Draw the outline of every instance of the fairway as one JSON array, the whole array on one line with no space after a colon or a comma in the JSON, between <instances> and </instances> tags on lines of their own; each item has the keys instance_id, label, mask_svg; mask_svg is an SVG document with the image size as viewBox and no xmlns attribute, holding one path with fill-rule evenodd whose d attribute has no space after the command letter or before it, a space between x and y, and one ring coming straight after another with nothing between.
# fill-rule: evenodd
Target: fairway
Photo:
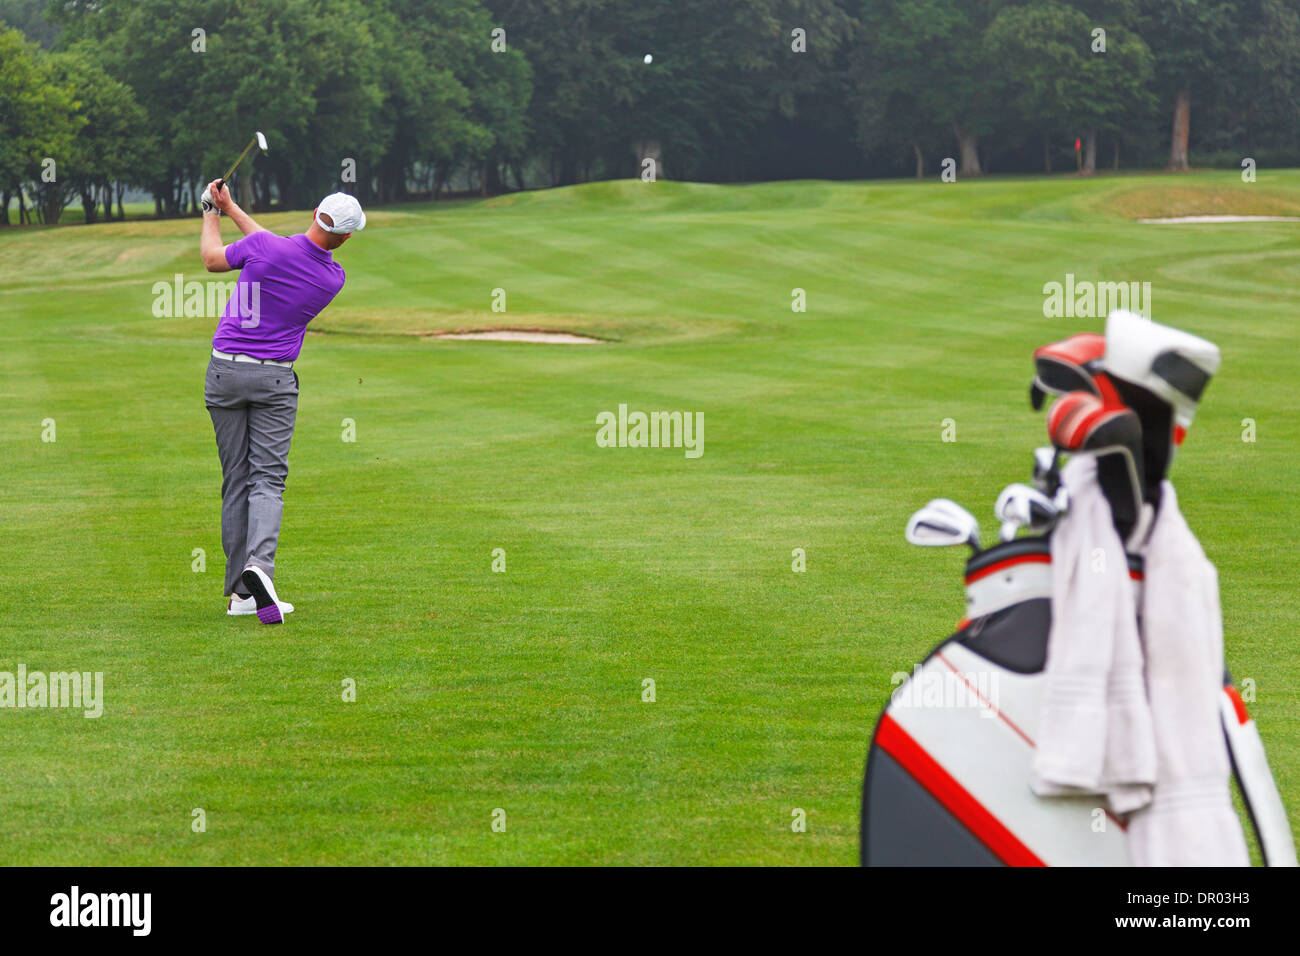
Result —
<instances>
[{"instance_id":1,"label":"fairway","mask_svg":"<svg viewBox=\"0 0 1300 956\"><path fill-rule=\"evenodd\" d=\"M155 317L155 282L202 280L198 219L0 231L0 525L7 531L0 619L0 671L103 671L104 716L48 708L0 713L0 842L7 864L856 864L861 776L869 735L892 685L963 617L962 553L908 547L902 531L911 511L940 494L967 505L993 537L992 501L1005 483L1026 480L1045 427L1026 399L1035 346L1103 326L1100 318L1044 318L1044 284L1066 279L1151 283L1152 317L1216 341L1224 358L1172 471L1183 512L1219 571L1228 662L1237 681L1253 680L1256 717L1294 827L1300 823L1299 551L1295 539L1300 234L1291 222L1172 226L1136 224L1139 216L1300 214L1300 171L1264 172L1249 186L1233 171L1176 176L998 177L972 182L794 182L741 186L615 181L476 201L383 207L338 253L348 284L307 335L275 585L298 608L279 629L223 614L219 466L202 388L216 317ZM703 455L672 448L598 448L597 415L629 409L703 413ZM434 340L426 333L485 326L558 328L607 340L588 346ZM309 212L257 216L280 234L304 230Z\"/></svg>"}]
</instances>

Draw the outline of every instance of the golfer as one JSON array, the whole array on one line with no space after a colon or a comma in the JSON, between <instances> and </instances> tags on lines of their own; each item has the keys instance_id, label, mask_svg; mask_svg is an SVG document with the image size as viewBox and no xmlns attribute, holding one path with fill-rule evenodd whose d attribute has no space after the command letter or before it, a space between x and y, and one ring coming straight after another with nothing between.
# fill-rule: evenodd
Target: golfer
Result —
<instances>
[{"instance_id":1,"label":"golfer","mask_svg":"<svg viewBox=\"0 0 1300 956\"><path fill-rule=\"evenodd\" d=\"M340 192L322 199L306 232L284 238L262 228L238 206L220 181L212 182L205 193L200 247L203 264L210 273L242 270L217 329L205 380L204 399L213 423L222 471L222 544L227 559L225 579L228 615L256 614L263 624L279 624L294 607L279 600L272 582L288 467L288 455L296 417L300 382L292 364L298 358L308 323L333 300L345 283L345 273L331 253L365 225L366 218L356 198ZM223 248L218 222L221 212L229 216L245 237Z\"/></svg>"}]
</instances>

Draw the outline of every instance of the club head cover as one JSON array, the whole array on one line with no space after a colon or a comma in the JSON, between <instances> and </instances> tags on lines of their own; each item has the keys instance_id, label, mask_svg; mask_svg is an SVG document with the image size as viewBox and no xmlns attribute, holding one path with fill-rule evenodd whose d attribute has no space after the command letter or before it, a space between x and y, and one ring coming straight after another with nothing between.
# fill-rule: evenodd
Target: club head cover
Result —
<instances>
[{"instance_id":1,"label":"club head cover","mask_svg":"<svg viewBox=\"0 0 1300 956\"><path fill-rule=\"evenodd\" d=\"M1041 409L1047 395L1058 396L1075 391L1085 391L1106 398L1109 384L1101 373L1101 362L1105 353L1105 336L1086 332L1041 347L1034 351L1035 375L1030 387L1030 402L1035 411Z\"/></svg>"},{"instance_id":2,"label":"club head cover","mask_svg":"<svg viewBox=\"0 0 1300 956\"><path fill-rule=\"evenodd\" d=\"M1122 540L1126 540L1138 522L1146 492L1143 449L1142 425L1136 412L1122 406L1108 404L1098 395L1085 391L1074 391L1061 396L1049 411L1047 422L1049 438L1058 450L1072 454L1087 453L1097 457L1099 484L1111 507L1113 521Z\"/></svg>"},{"instance_id":3,"label":"club head cover","mask_svg":"<svg viewBox=\"0 0 1300 956\"><path fill-rule=\"evenodd\" d=\"M1166 476L1177 446L1181 444L1209 381L1218 370L1221 356L1218 347L1206 339L1166 326L1126 310L1113 310L1107 318L1104 354L1100 369L1113 385L1120 401L1138 415L1144 437L1144 471L1148 486L1148 499L1158 504L1159 484Z\"/></svg>"}]
</instances>

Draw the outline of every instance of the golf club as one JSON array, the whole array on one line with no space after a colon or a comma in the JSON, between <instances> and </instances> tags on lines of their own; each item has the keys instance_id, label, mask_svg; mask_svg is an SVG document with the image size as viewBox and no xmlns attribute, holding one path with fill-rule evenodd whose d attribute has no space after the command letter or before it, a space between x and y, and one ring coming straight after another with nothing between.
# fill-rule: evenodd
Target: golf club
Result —
<instances>
[{"instance_id":1,"label":"golf club","mask_svg":"<svg viewBox=\"0 0 1300 956\"><path fill-rule=\"evenodd\" d=\"M949 546L967 544L978 554L980 543L978 522L970 512L949 499L934 499L912 515L907 524L905 536L910 543L923 546Z\"/></svg>"},{"instance_id":2,"label":"golf club","mask_svg":"<svg viewBox=\"0 0 1300 956\"><path fill-rule=\"evenodd\" d=\"M1051 527L1060 515L1055 502L1040 490L1022 483L1013 483L1004 488L995 502L995 515L1001 522L1000 537L1001 541L1008 541L1015 537L1018 528L1026 527L1033 531L1044 531Z\"/></svg>"},{"instance_id":3,"label":"golf club","mask_svg":"<svg viewBox=\"0 0 1300 956\"><path fill-rule=\"evenodd\" d=\"M229 169L224 176L217 180L218 189L222 188L226 182L235 172L255 144L264 155L268 152L268 145L264 135L259 129L243 151Z\"/></svg>"},{"instance_id":4,"label":"golf club","mask_svg":"<svg viewBox=\"0 0 1300 956\"><path fill-rule=\"evenodd\" d=\"M1060 480L1059 471L1059 453L1053 446L1042 446L1034 449L1033 485L1049 496L1055 495L1059 487Z\"/></svg>"}]
</instances>

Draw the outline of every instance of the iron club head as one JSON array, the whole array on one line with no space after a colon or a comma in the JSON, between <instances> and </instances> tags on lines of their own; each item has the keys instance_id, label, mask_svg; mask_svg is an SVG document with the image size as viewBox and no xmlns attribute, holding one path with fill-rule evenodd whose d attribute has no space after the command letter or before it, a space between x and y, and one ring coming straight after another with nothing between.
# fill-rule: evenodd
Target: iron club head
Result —
<instances>
[{"instance_id":1,"label":"iron club head","mask_svg":"<svg viewBox=\"0 0 1300 956\"><path fill-rule=\"evenodd\" d=\"M1026 527L1033 531L1044 531L1051 527L1059 517L1059 510L1055 501L1038 489L1022 483L1013 483L1004 488L997 499L994 508L995 516L1002 522L1000 534L1001 540L1007 541L1013 538L1018 528Z\"/></svg>"},{"instance_id":2,"label":"iron club head","mask_svg":"<svg viewBox=\"0 0 1300 956\"><path fill-rule=\"evenodd\" d=\"M1033 485L1048 495L1054 495L1060 486L1059 464L1060 454L1053 446L1043 446L1035 449L1034 454Z\"/></svg>"},{"instance_id":3,"label":"iron club head","mask_svg":"<svg viewBox=\"0 0 1300 956\"><path fill-rule=\"evenodd\" d=\"M905 536L910 543L923 546L949 546L967 544L977 553L980 549L978 522L970 512L948 499L934 499L912 515L908 521Z\"/></svg>"}]
</instances>

